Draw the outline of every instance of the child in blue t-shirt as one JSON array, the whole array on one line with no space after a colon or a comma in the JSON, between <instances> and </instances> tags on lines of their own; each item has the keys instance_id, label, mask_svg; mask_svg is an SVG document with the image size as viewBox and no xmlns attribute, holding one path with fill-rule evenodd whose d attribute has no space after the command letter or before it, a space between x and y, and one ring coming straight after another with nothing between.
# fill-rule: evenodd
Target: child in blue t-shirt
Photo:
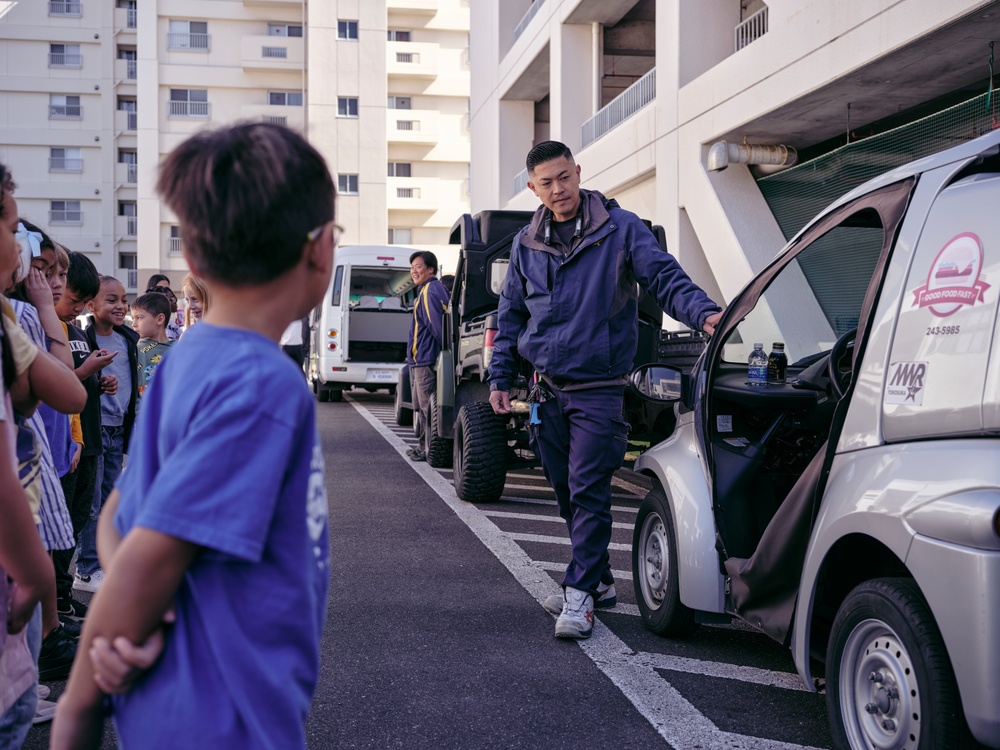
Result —
<instances>
[{"instance_id":1,"label":"child in blue t-shirt","mask_svg":"<svg viewBox=\"0 0 1000 750\"><path fill-rule=\"evenodd\" d=\"M317 679L329 575L326 496L322 453L315 422L314 400L296 367L277 345L284 328L321 302L330 279L335 248L334 185L321 156L297 133L281 126L252 123L197 134L177 147L163 162L157 188L165 204L180 218L185 258L193 272L206 281L214 298L210 313L173 348L144 395L126 470L100 518L98 547L107 574L90 607L79 653L121 637L139 644L155 632L169 609L176 613L159 660L127 693L112 698L113 721L123 748L305 748L304 726ZM52 732L52 748L98 745L103 721L102 686L113 682L88 658L78 658L61 700Z\"/></svg>"}]
</instances>

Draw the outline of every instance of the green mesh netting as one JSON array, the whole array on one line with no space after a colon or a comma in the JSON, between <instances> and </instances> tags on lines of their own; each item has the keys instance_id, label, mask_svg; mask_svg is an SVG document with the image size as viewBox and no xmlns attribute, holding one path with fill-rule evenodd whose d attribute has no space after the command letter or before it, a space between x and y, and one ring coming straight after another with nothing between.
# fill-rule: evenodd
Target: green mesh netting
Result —
<instances>
[{"instance_id":1,"label":"green mesh netting","mask_svg":"<svg viewBox=\"0 0 1000 750\"><path fill-rule=\"evenodd\" d=\"M1000 126L1000 98L988 92L961 103L897 128L850 143L826 154L778 173L761 178L756 182L786 238L790 239L811 219L833 201L864 182L898 166L980 136Z\"/></svg>"}]
</instances>

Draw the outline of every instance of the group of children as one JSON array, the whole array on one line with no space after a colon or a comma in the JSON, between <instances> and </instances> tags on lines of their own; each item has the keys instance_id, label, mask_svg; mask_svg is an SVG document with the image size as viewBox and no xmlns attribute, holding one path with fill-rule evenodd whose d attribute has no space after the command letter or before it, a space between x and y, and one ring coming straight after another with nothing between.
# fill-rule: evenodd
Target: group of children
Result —
<instances>
[{"instance_id":1,"label":"group of children","mask_svg":"<svg viewBox=\"0 0 1000 750\"><path fill-rule=\"evenodd\" d=\"M9 292L0 315L0 616L0 749L20 747L32 722L55 714L51 743L53 748L98 747L105 715L112 714L121 747L304 747L304 723L319 674L319 642L325 620L329 557L325 482L313 398L296 368L277 346L283 330L322 300L333 268L335 187L323 159L300 135L280 126L252 123L198 134L176 148L163 164L156 189L181 221L184 255L193 273L184 282L186 329L179 344L169 326L177 306L166 277L151 279L149 290L129 303L121 282L99 274L86 256L64 249L18 216L11 177L0 164L0 284ZM62 678L73 667L57 707L37 703L47 691L41 680ZM258 599L263 590L268 601L247 619L241 603ZM89 609L71 596L74 588L95 592ZM86 307L92 320L84 331L74 323Z\"/></svg>"}]
</instances>

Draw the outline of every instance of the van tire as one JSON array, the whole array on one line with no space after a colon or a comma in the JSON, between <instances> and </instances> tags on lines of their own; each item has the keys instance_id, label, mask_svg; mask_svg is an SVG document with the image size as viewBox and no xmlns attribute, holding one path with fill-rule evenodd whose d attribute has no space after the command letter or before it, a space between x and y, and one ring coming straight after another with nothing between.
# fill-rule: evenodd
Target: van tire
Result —
<instances>
[{"instance_id":1,"label":"van tire","mask_svg":"<svg viewBox=\"0 0 1000 750\"><path fill-rule=\"evenodd\" d=\"M395 421L398 426L412 426L414 419L413 409L403 407L403 389L396 386L394 395L395 415Z\"/></svg>"},{"instance_id":2,"label":"van tire","mask_svg":"<svg viewBox=\"0 0 1000 750\"><path fill-rule=\"evenodd\" d=\"M829 637L826 667L828 712L834 747L840 750L871 744L902 746L909 735L917 739L905 745L921 750L976 747L965 720L952 666L939 629L925 599L915 581L908 578L878 578L861 583L848 594L838 610ZM882 722L891 717L893 724L887 729Z\"/></svg>"},{"instance_id":3,"label":"van tire","mask_svg":"<svg viewBox=\"0 0 1000 750\"><path fill-rule=\"evenodd\" d=\"M316 391L317 397L319 402L328 402L330 399L330 391L326 388L321 385L318 385Z\"/></svg>"},{"instance_id":4,"label":"van tire","mask_svg":"<svg viewBox=\"0 0 1000 750\"><path fill-rule=\"evenodd\" d=\"M676 532L671 508L663 489L657 485L647 495L640 505L635 524L632 543L632 567L635 598L644 625L659 636L685 636L697 629L694 611L680 602L680 594Z\"/></svg>"},{"instance_id":5,"label":"van tire","mask_svg":"<svg viewBox=\"0 0 1000 750\"><path fill-rule=\"evenodd\" d=\"M430 415L429 424L425 426L424 438L427 463L434 468L449 468L452 464L453 440L439 435L439 413L436 394L432 394L430 398L429 411Z\"/></svg>"},{"instance_id":6,"label":"van tire","mask_svg":"<svg viewBox=\"0 0 1000 750\"><path fill-rule=\"evenodd\" d=\"M506 477L507 463L506 427L504 419L495 413L489 403L481 402L472 402L461 407L456 422L453 455L454 476L453 480L457 496L463 501L473 503L498 501L502 496Z\"/></svg>"},{"instance_id":7,"label":"van tire","mask_svg":"<svg viewBox=\"0 0 1000 750\"><path fill-rule=\"evenodd\" d=\"M334 388L327 391L328 396L328 400L332 402L342 402L344 397L344 393L342 389L338 389Z\"/></svg>"}]
</instances>

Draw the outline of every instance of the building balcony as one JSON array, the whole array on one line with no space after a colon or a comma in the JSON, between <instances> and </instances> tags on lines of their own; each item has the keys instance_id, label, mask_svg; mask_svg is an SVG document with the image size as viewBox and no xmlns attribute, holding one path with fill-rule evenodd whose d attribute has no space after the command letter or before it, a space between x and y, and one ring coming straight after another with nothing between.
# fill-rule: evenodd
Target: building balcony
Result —
<instances>
[{"instance_id":1,"label":"building balcony","mask_svg":"<svg viewBox=\"0 0 1000 750\"><path fill-rule=\"evenodd\" d=\"M581 147L585 147L602 137L655 99L656 95L656 87L655 68L653 68L600 110L581 126Z\"/></svg>"},{"instance_id":2,"label":"building balcony","mask_svg":"<svg viewBox=\"0 0 1000 750\"><path fill-rule=\"evenodd\" d=\"M114 8L114 25L116 30L129 30L134 32L137 27L137 10L121 8Z\"/></svg>"},{"instance_id":3,"label":"building balcony","mask_svg":"<svg viewBox=\"0 0 1000 750\"><path fill-rule=\"evenodd\" d=\"M388 177L387 182L387 210L434 212L440 208L439 193L439 179L426 177Z\"/></svg>"},{"instance_id":4,"label":"building balcony","mask_svg":"<svg viewBox=\"0 0 1000 750\"><path fill-rule=\"evenodd\" d=\"M387 11L396 11L413 15L427 15L432 16L436 14L439 8L440 3L436 0L388 0L387 5Z\"/></svg>"},{"instance_id":5,"label":"building balcony","mask_svg":"<svg viewBox=\"0 0 1000 750\"><path fill-rule=\"evenodd\" d=\"M60 157L49 157L49 172L67 172L78 173L82 172L84 167L82 158Z\"/></svg>"},{"instance_id":6,"label":"building balcony","mask_svg":"<svg viewBox=\"0 0 1000 750\"><path fill-rule=\"evenodd\" d=\"M115 130L119 132L128 131L137 131L137 112L132 112L120 110L116 110L114 114L114 124Z\"/></svg>"},{"instance_id":7,"label":"building balcony","mask_svg":"<svg viewBox=\"0 0 1000 750\"><path fill-rule=\"evenodd\" d=\"M82 17L82 4L81 0L50 0L48 3L48 12L49 16Z\"/></svg>"},{"instance_id":8,"label":"building balcony","mask_svg":"<svg viewBox=\"0 0 1000 750\"><path fill-rule=\"evenodd\" d=\"M170 51L182 51L209 52L211 48L211 35L206 33L197 33L167 32L167 46Z\"/></svg>"},{"instance_id":9,"label":"building balcony","mask_svg":"<svg viewBox=\"0 0 1000 750\"><path fill-rule=\"evenodd\" d=\"M429 144L433 145L438 142L440 131L440 115L437 111L425 110L387 110L387 124L386 139L390 143Z\"/></svg>"},{"instance_id":10,"label":"building balcony","mask_svg":"<svg viewBox=\"0 0 1000 750\"><path fill-rule=\"evenodd\" d=\"M50 52L48 56L49 67L58 68L73 68L78 69L82 67L82 54L76 53L52 53Z\"/></svg>"},{"instance_id":11,"label":"building balcony","mask_svg":"<svg viewBox=\"0 0 1000 750\"><path fill-rule=\"evenodd\" d=\"M118 185L133 185L137 184L137 175L138 171L137 164L121 163L115 163L115 180Z\"/></svg>"},{"instance_id":12,"label":"building balcony","mask_svg":"<svg viewBox=\"0 0 1000 750\"><path fill-rule=\"evenodd\" d=\"M305 116L304 107L300 106L249 105L241 107L241 119L254 120L283 125L300 131L304 130Z\"/></svg>"},{"instance_id":13,"label":"building balcony","mask_svg":"<svg viewBox=\"0 0 1000 750\"><path fill-rule=\"evenodd\" d=\"M304 40L300 37L292 37L260 35L243 36L242 43L242 66L244 70L273 71L301 71L304 66Z\"/></svg>"},{"instance_id":14,"label":"building balcony","mask_svg":"<svg viewBox=\"0 0 1000 750\"><path fill-rule=\"evenodd\" d=\"M181 237L167 237L167 252L168 256L181 256L182 254Z\"/></svg>"},{"instance_id":15,"label":"building balcony","mask_svg":"<svg viewBox=\"0 0 1000 750\"><path fill-rule=\"evenodd\" d=\"M750 16L734 28L734 46L736 53L740 50L768 32L768 7L766 6L759 11Z\"/></svg>"},{"instance_id":16,"label":"building balcony","mask_svg":"<svg viewBox=\"0 0 1000 750\"><path fill-rule=\"evenodd\" d=\"M168 117L184 117L202 119L208 119L210 116L210 103L197 101L177 101L171 100L167 102L168 106Z\"/></svg>"},{"instance_id":17,"label":"building balcony","mask_svg":"<svg viewBox=\"0 0 1000 750\"><path fill-rule=\"evenodd\" d=\"M137 216L115 216L115 232L118 237L137 237Z\"/></svg>"},{"instance_id":18,"label":"building balcony","mask_svg":"<svg viewBox=\"0 0 1000 750\"><path fill-rule=\"evenodd\" d=\"M302 0L243 0L243 6L253 8L300 8L302 5Z\"/></svg>"},{"instance_id":19,"label":"building balcony","mask_svg":"<svg viewBox=\"0 0 1000 750\"><path fill-rule=\"evenodd\" d=\"M114 62L114 76L116 81L129 81L133 82L137 80L137 60L116 59Z\"/></svg>"},{"instance_id":20,"label":"building balcony","mask_svg":"<svg viewBox=\"0 0 1000 750\"><path fill-rule=\"evenodd\" d=\"M404 77L435 78L439 75L438 59L439 55L439 45L434 43L387 42L387 75Z\"/></svg>"}]
</instances>

